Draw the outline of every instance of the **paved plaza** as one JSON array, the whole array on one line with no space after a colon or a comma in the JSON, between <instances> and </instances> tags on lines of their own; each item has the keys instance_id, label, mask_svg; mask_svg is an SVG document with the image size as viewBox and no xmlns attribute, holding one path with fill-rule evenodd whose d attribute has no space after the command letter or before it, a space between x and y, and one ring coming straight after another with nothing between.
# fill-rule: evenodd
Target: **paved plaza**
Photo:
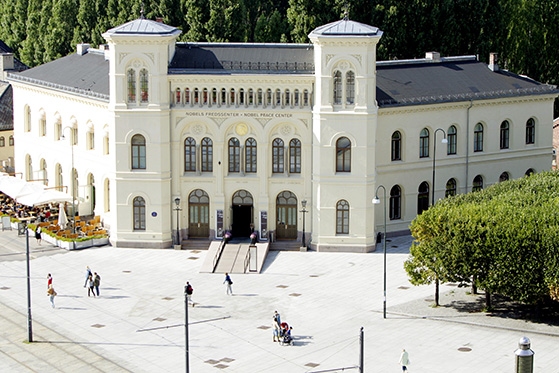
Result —
<instances>
[{"instance_id":1,"label":"paved plaza","mask_svg":"<svg viewBox=\"0 0 559 373\"><path fill-rule=\"evenodd\" d=\"M234 296L227 296L223 274L199 273L206 251L99 248L70 252L58 250L45 243L39 247L34 239L30 240L33 257L31 261L32 311L35 343L26 344L26 290L25 239L14 232L0 232L0 371L22 372L39 371L86 371L185 372L184 303L183 291L186 280L193 284L195 307L189 307L190 372L314 372L337 369L352 372L359 361L359 331L363 326L365 335L365 372L401 372L398 360L402 347L410 354L410 372L514 372L514 353L522 336L530 338L535 355L535 372L557 372L557 348L559 344L559 327L487 316L481 313L461 312L448 306L451 302L475 299L462 289L449 285L441 286L441 308L432 308L433 286L410 286L403 268L411 240L407 237L395 238L388 244L387 267L387 319L383 319L383 256L381 251L368 254L300 252L269 252L262 274L232 274ZM272 315L276 309L283 320L293 326L295 346L282 346L272 341ZM86 265L102 276L100 298L88 297L84 286ZM53 274L57 308L52 309L46 294L46 273Z\"/></svg>"}]
</instances>

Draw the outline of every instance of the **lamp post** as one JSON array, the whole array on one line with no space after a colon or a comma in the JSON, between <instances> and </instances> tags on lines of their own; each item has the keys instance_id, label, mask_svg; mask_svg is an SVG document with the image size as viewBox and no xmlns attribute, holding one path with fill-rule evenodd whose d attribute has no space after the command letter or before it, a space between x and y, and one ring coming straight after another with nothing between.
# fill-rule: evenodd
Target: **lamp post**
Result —
<instances>
[{"instance_id":1,"label":"lamp post","mask_svg":"<svg viewBox=\"0 0 559 373\"><path fill-rule=\"evenodd\" d=\"M448 143L448 141L446 137L446 133L443 129L439 128L438 129L434 131L434 141L433 162L433 167L432 165L433 171L432 169L433 174L432 181L432 203L430 204L434 205L435 203L435 175L436 155L436 145L437 141L436 140L436 136L438 131L442 131L444 135L444 138L440 141L444 144Z\"/></svg>"},{"instance_id":2,"label":"lamp post","mask_svg":"<svg viewBox=\"0 0 559 373\"><path fill-rule=\"evenodd\" d=\"M31 299L30 276L30 258L29 239L29 235L28 228L26 223L24 223L26 239L26 258L27 280L27 306L28 310L27 315L28 342L30 343L33 342L32 326L31 305Z\"/></svg>"},{"instance_id":3,"label":"lamp post","mask_svg":"<svg viewBox=\"0 0 559 373\"><path fill-rule=\"evenodd\" d=\"M71 130L71 167L72 189L72 233L75 233L76 229L75 225L75 198L76 200L75 191L75 186L76 178L75 180L74 159L74 148L75 140L74 136L75 136L73 127L67 126L62 131L62 139L64 139L64 130L69 129Z\"/></svg>"},{"instance_id":4,"label":"lamp post","mask_svg":"<svg viewBox=\"0 0 559 373\"><path fill-rule=\"evenodd\" d=\"M380 204L380 200L378 196L378 192L381 187L383 189L384 197L384 230L383 245L384 267L384 287L383 310L383 318L386 319L386 285L387 283L386 268L386 225L387 208L386 203L386 189L383 185L379 185L376 190L375 194L375 198L372 200L373 204Z\"/></svg>"},{"instance_id":5,"label":"lamp post","mask_svg":"<svg viewBox=\"0 0 559 373\"><path fill-rule=\"evenodd\" d=\"M180 207L180 199L178 196L174 201L176 206L175 210L177 213L177 221L176 240L176 244L179 245L180 245L180 235L179 231L180 227L179 222L179 217L180 219L179 212L183 210Z\"/></svg>"},{"instance_id":6,"label":"lamp post","mask_svg":"<svg viewBox=\"0 0 559 373\"><path fill-rule=\"evenodd\" d=\"M307 202L306 200L302 200L301 202L302 208L301 212L303 216L302 229L302 245L305 249L307 248L306 244L305 235L305 215L308 211L306 209Z\"/></svg>"}]
</instances>

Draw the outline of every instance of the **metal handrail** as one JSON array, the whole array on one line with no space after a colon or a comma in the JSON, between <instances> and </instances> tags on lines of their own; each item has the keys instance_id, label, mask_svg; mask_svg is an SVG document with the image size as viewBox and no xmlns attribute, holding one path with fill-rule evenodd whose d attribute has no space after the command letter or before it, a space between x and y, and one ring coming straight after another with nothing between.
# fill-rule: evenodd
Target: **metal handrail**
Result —
<instances>
[{"instance_id":1,"label":"metal handrail","mask_svg":"<svg viewBox=\"0 0 559 373\"><path fill-rule=\"evenodd\" d=\"M250 260L250 244L249 247L249 251L248 249L247 254L245 258L244 267L244 273L248 272L247 271L247 267L249 266Z\"/></svg>"},{"instance_id":2,"label":"metal handrail","mask_svg":"<svg viewBox=\"0 0 559 373\"><path fill-rule=\"evenodd\" d=\"M225 240L223 240L214 258L213 263L213 268L212 272L215 272L216 268L222 253L224 248L226 244Z\"/></svg>"}]
</instances>

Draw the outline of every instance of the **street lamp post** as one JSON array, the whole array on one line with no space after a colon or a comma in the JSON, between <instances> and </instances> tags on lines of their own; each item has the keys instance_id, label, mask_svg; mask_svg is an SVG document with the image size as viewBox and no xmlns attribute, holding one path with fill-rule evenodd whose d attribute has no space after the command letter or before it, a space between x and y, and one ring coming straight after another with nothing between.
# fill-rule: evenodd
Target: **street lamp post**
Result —
<instances>
[{"instance_id":1,"label":"street lamp post","mask_svg":"<svg viewBox=\"0 0 559 373\"><path fill-rule=\"evenodd\" d=\"M71 130L71 167L72 189L72 233L75 233L76 229L75 225L75 198L76 200L75 191L75 185L76 179L75 181L74 158L74 145L75 141L74 136L74 128L69 126L66 126L62 131L62 139L64 139L64 130L69 129Z\"/></svg>"},{"instance_id":2,"label":"street lamp post","mask_svg":"<svg viewBox=\"0 0 559 373\"><path fill-rule=\"evenodd\" d=\"M308 211L306 209L307 201L305 200L301 200L302 208L301 212L303 216L302 229L302 246L306 249L307 247L305 237L305 215Z\"/></svg>"},{"instance_id":3,"label":"street lamp post","mask_svg":"<svg viewBox=\"0 0 559 373\"><path fill-rule=\"evenodd\" d=\"M27 280L27 306L28 310L27 315L28 342L30 343L33 342L32 324L31 307L31 298L30 275L30 258L29 237L28 226L24 223L26 239L26 258Z\"/></svg>"},{"instance_id":4,"label":"street lamp post","mask_svg":"<svg viewBox=\"0 0 559 373\"><path fill-rule=\"evenodd\" d=\"M177 213L177 221L176 240L176 245L180 245L180 228L179 221L180 217L179 212L183 210L180 207L180 199L178 196L174 201L176 206L175 210Z\"/></svg>"},{"instance_id":5,"label":"street lamp post","mask_svg":"<svg viewBox=\"0 0 559 373\"><path fill-rule=\"evenodd\" d=\"M380 204L380 200L378 196L378 191L382 187L384 195L384 229L383 246L384 268L384 280L383 282L384 286L383 309L383 318L386 319L386 288L387 283L386 264L386 232L387 228L386 219L387 214L386 195L386 189L383 185L379 185L376 190L375 194L375 198L372 200L373 204Z\"/></svg>"},{"instance_id":6,"label":"street lamp post","mask_svg":"<svg viewBox=\"0 0 559 373\"><path fill-rule=\"evenodd\" d=\"M441 128L438 128L438 129L434 131L434 141L433 160L433 164L432 169L433 167L432 174L433 172L432 181L432 205L436 204L435 203L435 175L436 155L436 143L437 145L436 136L438 131L442 131L444 135L444 138L440 141L444 144L448 143L446 136L446 132Z\"/></svg>"}]
</instances>

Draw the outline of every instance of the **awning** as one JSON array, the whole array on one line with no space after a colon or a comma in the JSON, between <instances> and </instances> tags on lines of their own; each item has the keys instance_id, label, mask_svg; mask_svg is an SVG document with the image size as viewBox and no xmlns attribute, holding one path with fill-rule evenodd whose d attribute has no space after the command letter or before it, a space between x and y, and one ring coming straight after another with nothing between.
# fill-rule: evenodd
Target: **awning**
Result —
<instances>
[{"instance_id":1,"label":"awning","mask_svg":"<svg viewBox=\"0 0 559 373\"><path fill-rule=\"evenodd\" d=\"M37 206L52 203L68 202L72 202L72 196L68 194L59 191L47 189L42 191L26 195L16 200L20 203L29 206Z\"/></svg>"},{"instance_id":2,"label":"awning","mask_svg":"<svg viewBox=\"0 0 559 373\"><path fill-rule=\"evenodd\" d=\"M49 203L72 202L72 196L66 193L50 189L45 189L45 185L41 182L30 182L10 176L2 175L0 178L0 191L14 199L19 203L29 206L36 206Z\"/></svg>"}]
</instances>

